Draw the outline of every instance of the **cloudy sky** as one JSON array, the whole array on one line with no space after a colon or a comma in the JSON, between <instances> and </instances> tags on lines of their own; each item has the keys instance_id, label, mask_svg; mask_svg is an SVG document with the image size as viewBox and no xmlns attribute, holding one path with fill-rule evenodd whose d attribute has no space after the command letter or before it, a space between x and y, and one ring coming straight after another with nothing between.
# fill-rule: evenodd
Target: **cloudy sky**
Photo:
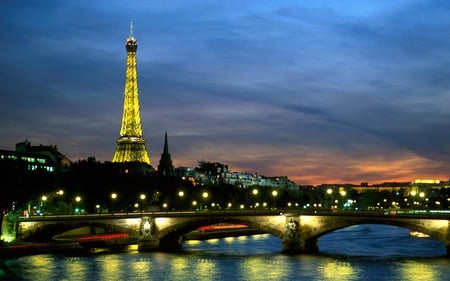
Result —
<instances>
[{"instance_id":1,"label":"cloudy sky","mask_svg":"<svg viewBox=\"0 0 450 281\"><path fill-rule=\"evenodd\" d=\"M358 1L271 1L213 1L182 0L178 1L96 1L63 1L13 0L0 2L0 149L14 150L15 144L27 139L34 145L54 144L73 161L93 156L102 161L111 161L119 134L122 113L126 58L125 41L129 34L130 20L134 22L134 34L139 44L137 56L142 127L153 166L157 166L163 149L164 131L168 131L170 151L175 166L196 166L199 160L226 163L232 171L252 172L268 176L286 176L300 184L380 182L389 181L411 181L418 178L434 178L444 180L450 179L450 51L450 4L446 1Z\"/></svg>"}]
</instances>

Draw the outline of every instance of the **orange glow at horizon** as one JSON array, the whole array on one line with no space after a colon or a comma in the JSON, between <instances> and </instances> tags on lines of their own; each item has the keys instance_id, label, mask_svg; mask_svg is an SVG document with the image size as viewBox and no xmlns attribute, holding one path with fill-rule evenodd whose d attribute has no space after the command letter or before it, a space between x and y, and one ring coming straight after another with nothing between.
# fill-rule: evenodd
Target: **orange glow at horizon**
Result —
<instances>
[{"instance_id":1,"label":"orange glow at horizon","mask_svg":"<svg viewBox=\"0 0 450 281\"><path fill-rule=\"evenodd\" d=\"M359 184L364 181L373 184L388 182L412 182L417 178L448 180L450 176L448 168L441 163L414 154L407 151L398 151L393 155L389 153L355 157L344 152L325 149L310 151L306 148L294 150L291 155L286 156L283 148L276 149L265 147L250 149L244 154L241 150L234 152L231 147L226 146L219 149L216 147L214 151L190 151L184 155L172 156L175 167L182 166L195 167L199 159L197 155L211 154L207 161L224 163L228 165L231 172L242 172L255 173L266 176L287 176L292 181L300 185L315 185L337 183L346 183ZM252 167L254 163L258 167ZM265 159L272 159L270 162Z\"/></svg>"}]
</instances>

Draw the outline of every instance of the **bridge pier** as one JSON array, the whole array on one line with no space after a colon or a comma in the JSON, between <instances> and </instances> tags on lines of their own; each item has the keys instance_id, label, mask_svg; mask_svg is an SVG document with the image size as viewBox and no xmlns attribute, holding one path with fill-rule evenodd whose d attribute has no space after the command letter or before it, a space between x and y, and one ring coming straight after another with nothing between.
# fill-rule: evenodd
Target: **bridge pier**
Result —
<instances>
[{"instance_id":1,"label":"bridge pier","mask_svg":"<svg viewBox=\"0 0 450 281\"><path fill-rule=\"evenodd\" d=\"M151 251L158 250L160 247L160 240L161 239L157 238L156 231L156 227L155 223L154 218L145 216L141 218L140 228L139 232L138 241L138 250L141 251Z\"/></svg>"},{"instance_id":2,"label":"bridge pier","mask_svg":"<svg viewBox=\"0 0 450 281\"><path fill-rule=\"evenodd\" d=\"M282 240L282 252L286 254L294 254L301 253L304 249L304 242L303 244L301 240L300 242L299 221L292 217L286 217L286 221L284 234Z\"/></svg>"},{"instance_id":3,"label":"bridge pier","mask_svg":"<svg viewBox=\"0 0 450 281\"><path fill-rule=\"evenodd\" d=\"M317 254L319 250L318 246L318 242L317 238L313 238L305 239L304 235L301 234L305 232L300 227L298 218L294 217L286 217L286 221L285 230L282 240L282 253L289 254L299 254L303 253L312 254Z\"/></svg>"}]
</instances>

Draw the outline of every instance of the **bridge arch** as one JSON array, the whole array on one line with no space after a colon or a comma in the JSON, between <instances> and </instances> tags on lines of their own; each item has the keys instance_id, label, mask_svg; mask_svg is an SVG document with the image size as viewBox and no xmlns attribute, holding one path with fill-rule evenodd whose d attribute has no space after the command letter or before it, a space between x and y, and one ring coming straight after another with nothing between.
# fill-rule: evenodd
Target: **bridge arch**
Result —
<instances>
[{"instance_id":1,"label":"bridge arch","mask_svg":"<svg viewBox=\"0 0 450 281\"><path fill-rule=\"evenodd\" d=\"M60 222L53 222L42 224L40 224L31 231L20 231L20 237L18 237L20 241L39 242L46 242L54 238L63 238L65 237L64 233L68 233L75 230L79 229L88 228L90 233L83 231L74 236L79 236L83 234L88 234L111 233L117 232L120 233L129 233L130 229L123 227L113 223L109 223L102 221L75 221L77 222L69 221L62 221Z\"/></svg>"},{"instance_id":2,"label":"bridge arch","mask_svg":"<svg viewBox=\"0 0 450 281\"><path fill-rule=\"evenodd\" d=\"M431 220L404 218L378 217L329 216L300 216L300 237L304 244L304 249L308 252L318 252L318 239L325 235L340 229L355 225L368 224L375 224L395 226L404 228L426 234L444 244L449 252L450 244L450 232L449 228L450 224L449 220Z\"/></svg>"},{"instance_id":3,"label":"bridge arch","mask_svg":"<svg viewBox=\"0 0 450 281\"><path fill-rule=\"evenodd\" d=\"M280 223L273 225L267 224L267 217L249 217L238 216L234 217L204 217L177 219L172 221L168 218L163 221L156 218L156 224L158 228L155 233L160 242L160 248L168 250L179 250L182 246L184 239L184 235L199 228L199 227L221 223L240 224L245 225L254 230L259 231L262 233L267 233L282 239L285 220L284 216L279 218Z\"/></svg>"}]
</instances>

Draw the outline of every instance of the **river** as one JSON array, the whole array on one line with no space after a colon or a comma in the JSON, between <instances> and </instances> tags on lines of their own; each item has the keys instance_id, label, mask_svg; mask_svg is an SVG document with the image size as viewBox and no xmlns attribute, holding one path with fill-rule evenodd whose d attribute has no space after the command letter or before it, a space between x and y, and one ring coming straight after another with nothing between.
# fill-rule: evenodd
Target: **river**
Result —
<instances>
[{"instance_id":1,"label":"river","mask_svg":"<svg viewBox=\"0 0 450 281\"><path fill-rule=\"evenodd\" d=\"M296 255L292 256L280 254L281 242L278 238L267 234L199 241L185 241L182 253L165 253L161 252L139 253L135 247L130 247L127 251L118 253L100 253L89 255L57 255L50 254L27 256L1 261L0 280L68 280L206 280L363 280L450 280L450 258L444 257L446 250L443 244L431 238L420 238L411 236L409 230L392 226L374 225L358 225L335 231L319 239L319 255Z\"/></svg>"}]
</instances>

